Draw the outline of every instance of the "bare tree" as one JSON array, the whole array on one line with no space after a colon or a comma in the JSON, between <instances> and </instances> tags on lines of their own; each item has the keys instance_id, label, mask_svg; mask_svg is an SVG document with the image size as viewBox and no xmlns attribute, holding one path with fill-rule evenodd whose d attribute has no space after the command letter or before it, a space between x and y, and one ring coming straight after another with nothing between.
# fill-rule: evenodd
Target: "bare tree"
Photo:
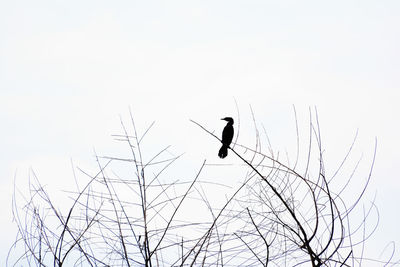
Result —
<instances>
[{"instance_id":1,"label":"bare tree","mask_svg":"<svg viewBox=\"0 0 400 267\"><path fill-rule=\"evenodd\" d=\"M376 143L369 173L365 174L365 184L356 183L356 188L350 187L357 168L346 178L344 184L336 183L341 170L351 153L354 142L337 170L332 174L326 174L320 129L316 112L314 118L310 116L308 148L302 164L298 152L294 164L289 164L289 160L283 161L270 145L263 147L259 130L253 115L256 140L254 148L236 142L229 149L239 158L240 166L246 173L242 183L232 190L226 190L224 203L216 206L210 202L206 187L219 187L222 191L225 186L201 179L205 169L219 167L214 164L201 163L190 179L163 179L164 172L181 157L171 154L168 146L151 155L144 150L143 143L154 122L141 135L137 130L131 113L130 131L121 119L122 134L113 136L119 141L125 142L129 152L129 157L96 156L98 171L92 174L80 169L80 173L88 178L86 184L74 192L69 192L72 202L68 210L60 210L33 173L34 182L30 183L30 195L20 208L15 191L13 204L14 218L18 227L18 237L8 256L18 254L8 265L60 266L269 266L360 266L367 261L397 265L393 259L375 260L364 256L364 245L377 226L379 217L373 200L365 209L362 199L371 177L375 159ZM195 216L184 211L202 206L209 211L207 216ZM218 137L197 122L191 121L220 142ZM352 191L353 201L344 198L346 191ZM296 118L297 143L299 147L299 135ZM353 213L362 220L353 221ZM372 223L373 228L368 231L366 227Z\"/></svg>"}]
</instances>

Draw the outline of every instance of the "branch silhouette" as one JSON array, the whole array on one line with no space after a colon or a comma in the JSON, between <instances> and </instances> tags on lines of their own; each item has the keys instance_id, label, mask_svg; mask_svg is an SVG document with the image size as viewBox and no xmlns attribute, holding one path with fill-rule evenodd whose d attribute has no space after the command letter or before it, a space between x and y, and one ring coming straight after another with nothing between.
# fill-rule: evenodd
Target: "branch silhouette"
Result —
<instances>
[{"instance_id":1,"label":"branch silhouette","mask_svg":"<svg viewBox=\"0 0 400 267\"><path fill-rule=\"evenodd\" d=\"M264 128L269 147L262 147L262 132L259 132L254 114L251 110L256 141L254 147L238 143L238 135L232 144L231 134L224 141L198 122L189 121L224 145L231 155L235 154L239 163L224 165L202 161L198 169L179 168L177 173L165 171L184 158L171 152L170 146L160 148L156 151L147 148L149 135L157 127L153 121L142 133L136 127L132 113L129 109L129 124L125 124L121 117L121 133L113 135L116 141L124 143L129 155L124 157L95 155L97 166L95 171L90 172L79 169L79 180L74 175L77 190L64 191L70 202L60 205L51 197L32 170L28 194L19 193L15 188L13 199L13 216L18 228L17 238L7 256L7 265L65 266L180 266L354 266L367 263L397 265L400 261L394 260L394 244L384 249L390 253L386 259L365 257L365 245L379 224L379 214L374 199L364 208L362 199L370 182L375 161L377 143L375 139L372 161L363 184L354 179L360 160L356 162L348 177L337 182L350 157L358 132L344 158L331 176L326 173L318 117L314 119L311 113L304 157L300 157L299 128L295 111L297 147L294 165L279 157L279 152L274 151ZM221 176L221 170L232 171L231 175L241 175L239 184L232 178L229 183L218 181L215 175ZM24 205L19 205L19 195Z\"/></svg>"}]
</instances>

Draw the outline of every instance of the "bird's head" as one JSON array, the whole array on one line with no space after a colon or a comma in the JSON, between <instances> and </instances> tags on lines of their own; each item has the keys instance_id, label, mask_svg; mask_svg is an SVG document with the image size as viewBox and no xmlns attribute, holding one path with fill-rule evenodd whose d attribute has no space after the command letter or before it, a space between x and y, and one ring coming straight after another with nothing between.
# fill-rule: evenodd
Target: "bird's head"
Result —
<instances>
[{"instance_id":1,"label":"bird's head","mask_svg":"<svg viewBox=\"0 0 400 267\"><path fill-rule=\"evenodd\" d=\"M224 120L228 122L229 123L233 124L234 122L233 118L229 117L226 117L221 119L222 120Z\"/></svg>"}]
</instances>

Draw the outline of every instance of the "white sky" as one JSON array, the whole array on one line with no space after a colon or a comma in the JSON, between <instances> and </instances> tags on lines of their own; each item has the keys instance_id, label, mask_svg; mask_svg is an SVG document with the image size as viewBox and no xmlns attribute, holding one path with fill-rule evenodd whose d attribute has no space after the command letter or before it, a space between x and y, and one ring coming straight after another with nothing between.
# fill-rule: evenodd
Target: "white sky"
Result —
<instances>
[{"instance_id":1,"label":"white sky","mask_svg":"<svg viewBox=\"0 0 400 267\"><path fill-rule=\"evenodd\" d=\"M193 139L210 142L203 133L189 123L189 119L197 120L218 131L223 127L218 118L236 114L234 98L238 101L241 113L248 117L250 103L260 123L264 124L279 146L285 147L284 132L293 130L292 104L296 104L299 118L307 128L308 106L317 106L325 145L339 156L337 163L359 128L359 145L367 161L371 157L375 135L378 139L378 154L371 192L377 191L377 203L380 209L381 225L375 237L381 248L390 240L400 241L400 235L397 227L400 180L397 168L400 164L399 118L400 80L400 1L394 1L217 1L5 1L0 1L0 149L1 227L0 265L4 267L5 254L14 239L11 209L11 201L14 175L17 169L17 183L22 186L27 179L27 170L31 165L48 184L61 182L51 176L65 169L65 177L71 177L70 157L81 166L90 166L93 162L93 147L100 151L114 153L114 143L110 135L119 132L119 114L126 117L130 105L139 125L149 125L154 119L159 127L155 135L181 152L196 156L196 160L205 157L217 162L216 154L198 153L204 144L193 144Z\"/></svg>"}]
</instances>

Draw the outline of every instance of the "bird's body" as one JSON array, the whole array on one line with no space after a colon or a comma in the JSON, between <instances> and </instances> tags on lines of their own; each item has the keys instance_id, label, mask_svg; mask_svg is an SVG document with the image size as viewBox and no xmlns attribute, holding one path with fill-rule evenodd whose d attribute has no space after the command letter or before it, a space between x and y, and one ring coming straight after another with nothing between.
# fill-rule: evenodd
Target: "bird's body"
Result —
<instances>
[{"instance_id":1,"label":"bird's body","mask_svg":"<svg viewBox=\"0 0 400 267\"><path fill-rule=\"evenodd\" d=\"M219 151L218 155L220 158L224 158L226 157L228 153L228 149L232 141L234 133L233 123L234 123L233 119L230 117L226 117L220 120L224 120L228 122L226 126L224 128L222 134L222 146Z\"/></svg>"}]
</instances>

